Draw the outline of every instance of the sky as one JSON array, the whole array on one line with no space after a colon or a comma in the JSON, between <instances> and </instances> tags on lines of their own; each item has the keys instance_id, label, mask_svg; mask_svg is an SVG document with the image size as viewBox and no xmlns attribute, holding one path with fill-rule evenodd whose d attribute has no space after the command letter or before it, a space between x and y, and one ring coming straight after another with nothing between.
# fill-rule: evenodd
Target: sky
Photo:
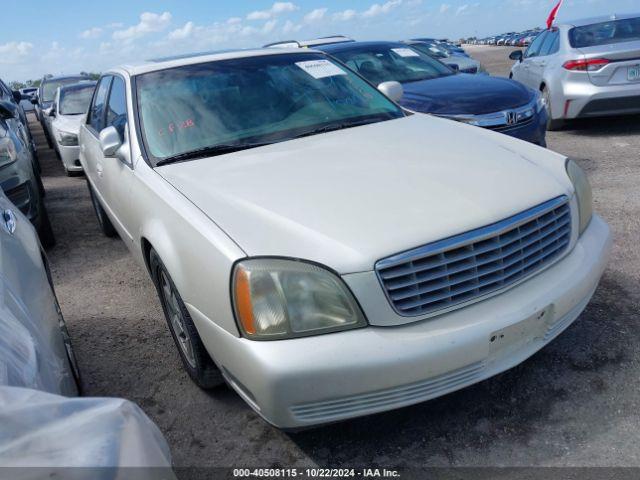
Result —
<instances>
[{"instance_id":1,"label":"sky","mask_svg":"<svg viewBox=\"0 0 640 480\"><path fill-rule=\"evenodd\" d=\"M3 19L0 34L0 77L7 82L41 78L45 74L72 74L81 71L99 72L115 65L176 54L234 48L254 47L278 40L305 39L336 34L344 34L360 40L399 40L422 36L456 39L471 36L484 36L542 26L556 0L297 0L290 1L236 0L112 0L101 2L86 0L2 0ZM638 0L565 0L558 16L559 20L638 11Z\"/></svg>"}]
</instances>

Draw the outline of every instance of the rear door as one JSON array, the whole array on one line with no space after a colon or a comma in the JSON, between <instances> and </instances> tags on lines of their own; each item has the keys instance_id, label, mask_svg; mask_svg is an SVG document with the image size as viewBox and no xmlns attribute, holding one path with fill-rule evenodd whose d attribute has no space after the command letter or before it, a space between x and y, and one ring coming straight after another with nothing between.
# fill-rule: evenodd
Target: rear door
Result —
<instances>
[{"instance_id":1,"label":"rear door","mask_svg":"<svg viewBox=\"0 0 640 480\"><path fill-rule=\"evenodd\" d=\"M543 80L546 68L549 66L553 57L559 50L559 31L555 29L547 31L547 32L541 44L537 55L531 58L528 72L531 82L530 86L536 90L539 90Z\"/></svg>"},{"instance_id":2,"label":"rear door","mask_svg":"<svg viewBox=\"0 0 640 480\"><path fill-rule=\"evenodd\" d=\"M539 54L543 43L547 35L547 31L545 30L538 35L524 53L523 60L518 66L517 75L514 70L514 78L524 84L532 88L538 88L535 86L535 81L531 73L532 67L534 67L534 62Z\"/></svg>"}]
</instances>

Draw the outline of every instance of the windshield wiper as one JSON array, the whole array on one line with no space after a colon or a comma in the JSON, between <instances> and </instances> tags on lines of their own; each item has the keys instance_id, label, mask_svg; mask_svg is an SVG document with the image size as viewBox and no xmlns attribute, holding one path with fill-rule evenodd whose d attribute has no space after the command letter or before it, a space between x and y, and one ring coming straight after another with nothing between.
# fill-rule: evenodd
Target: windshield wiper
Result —
<instances>
[{"instance_id":1,"label":"windshield wiper","mask_svg":"<svg viewBox=\"0 0 640 480\"><path fill-rule=\"evenodd\" d=\"M317 128L306 131L291 138L301 138L323 133L345 129L369 124L378 122L375 120L369 119L365 120L332 124Z\"/></svg>"},{"instance_id":2,"label":"windshield wiper","mask_svg":"<svg viewBox=\"0 0 640 480\"><path fill-rule=\"evenodd\" d=\"M172 156L167 157L157 162L155 166L161 166L182 161L194 159L211 156L215 156L263 146L269 145L273 142L264 142L262 143L227 144L221 144L213 146L204 147Z\"/></svg>"}]
</instances>

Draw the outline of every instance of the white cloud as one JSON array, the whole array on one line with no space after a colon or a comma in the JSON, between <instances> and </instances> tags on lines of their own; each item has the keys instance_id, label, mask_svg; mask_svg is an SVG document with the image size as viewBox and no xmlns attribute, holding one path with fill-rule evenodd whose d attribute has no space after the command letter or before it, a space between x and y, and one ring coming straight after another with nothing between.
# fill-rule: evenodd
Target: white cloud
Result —
<instances>
[{"instance_id":1,"label":"white cloud","mask_svg":"<svg viewBox=\"0 0 640 480\"><path fill-rule=\"evenodd\" d=\"M124 27L124 23L118 22L113 22L106 25L106 28L111 29L118 29Z\"/></svg>"},{"instance_id":2,"label":"white cloud","mask_svg":"<svg viewBox=\"0 0 640 480\"><path fill-rule=\"evenodd\" d=\"M185 39L191 37L194 32L194 24L191 20L182 27L174 30L169 33L168 38L171 40L178 40Z\"/></svg>"},{"instance_id":3,"label":"white cloud","mask_svg":"<svg viewBox=\"0 0 640 480\"><path fill-rule=\"evenodd\" d=\"M103 29L99 27L94 27L81 32L80 37L84 39L94 39L99 37L102 35Z\"/></svg>"},{"instance_id":4,"label":"white cloud","mask_svg":"<svg viewBox=\"0 0 640 480\"><path fill-rule=\"evenodd\" d=\"M317 8L319 9L315 9L304 16L304 22L307 23L311 23L319 21L323 19L328 9L326 8Z\"/></svg>"},{"instance_id":5,"label":"white cloud","mask_svg":"<svg viewBox=\"0 0 640 480\"><path fill-rule=\"evenodd\" d=\"M172 16L168 11L160 14L145 12L140 15L140 21L138 24L123 30L116 30L113 34L113 39L118 40L129 41L143 36L149 33L162 31L168 26L171 21Z\"/></svg>"},{"instance_id":6,"label":"white cloud","mask_svg":"<svg viewBox=\"0 0 640 480\"><path fill-rule=\"evenodd\" d=\"M247 15L247 20L266 20L283 13L292 12L300 8L292 2L275 2L270 9L266 10L258 11L253 11Z\"/></svg>"},{"instance_id":7,"label":"white cloud","mask_svg":"<svg viewBox=\"0 0 640 480\"><path fill-rule=\"evenodd\" d=\"M0 44L0 64L10 64L19 63L29 56L33 48L33 44L22 41L19 42L13 41L4 44Z\"/></svg>"},{"instance_id":8,"label":"white cloud","mask_svg":"<svg viewBox=\"0 0 640 480\"><path fill-rule=\"evenodd\" d=\"M242 22L242 18L238 17L231 17L226 22L228 25L232 25L241 23Z\"/></svg>"},{"instance_id":9,"label":"white cloud","mask_svg":"<svg viewBox=\"0 0 640 480\"><path fill-rule=\"evenodd\" d=\"M441 4L439 10L440 13L442 14L448 11L451 7L451 5L447 4Z\"/></svg>"},{"instance_id":10,"label":"white cloud","mask_svg":"<svg viewBox=\"0 0 640 480\"><path fill-rule=\"evenodd\" d=\"M294 33L299 31L302 29L302 25L298 24L296 24L290 20L287 20L285 24L282 29L283 34L284 34Z\"/></svg>"},{"instance_id":11,"label":"white cloud","mask_svg":"<svg viewBox=\"0 0 640 480\"><path fill-rule=\"evenodd\" d=\"M343 11L339 12L333 14L332 18L336 21L347 21L351 20L356 17L357 13L354 9L348 9Z\"/></svg>"},{"instance_id":12,"label":"white cloud","mask_svg":"<svg viewBox=\"0 0 640 480\"><path fill-rule=\"evenodd\" d=\"M464 4L464 5L459 6L456 11L456 16L459 15L469 8L469 6L468 4Z\"/></svg>"},{"instance_id":13,"label":"white cloud","mask_svg":"<svg viewBox=\"0 0 640 480\"><path fill-rule=\"evenodd\" d=\"M393 9L400 5L402 2L402 0L391 0L381 5L379 4L374 4L362 14L365 17L372 17L383 14L389 13Z\"/></svg>"}]
</instances>

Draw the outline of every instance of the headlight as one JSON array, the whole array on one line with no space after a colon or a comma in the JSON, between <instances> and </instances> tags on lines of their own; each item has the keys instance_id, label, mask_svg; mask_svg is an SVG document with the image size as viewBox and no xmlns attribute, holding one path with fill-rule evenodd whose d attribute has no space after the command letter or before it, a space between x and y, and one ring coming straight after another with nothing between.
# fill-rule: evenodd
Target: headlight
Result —
<instances>
[{"instance_id":1,"label":"headlight","mask_svg":"<svg viewBox=\"0 0 640 480\"><path fill-rule=\"evenodd\" d=\"M579 221L580 225L579 232L581 235L587 227L592 217L593 212L592 197L592 190L586 174L583 169L576 164L572 159L567 159L566 166L567 173L574 187L579 211Z\"/></svg>"},{"instance_id":2,"label":"headlight","mask_svg":"<svg viewBox=\"0 0 640 480\"><path fill-rule=\"evenodd\" d=\"M17 151L14 143L11 137L7 136L0 139L0 167L7 165L17 160Z\"/></svg>"},{"instance_id":3,"label":"headlight","mask_svg":"<svg viewBox=\"0 0 640 480\"><path fill-rule=\"evenodd\" d=\"M546 103L545 99L540 92L536 92L536 112L541 112L545 107L546 109Z\"/></svg>"},{"instance_id":4,"label":"headlight","mask_svg":"<svg viewBox=\"0 0 640 480\"><path fill-rule=\"evenodd\" d=\"M338 276L323 268L313 264L300 261L277 259L249 259L237 264L233 275L232 284L234 311L240 327L246 337L258 340L266 340L298 337L362 327L366 325L366 320L354 298L342 280Z\"/></svg>"},{"instance_id":5,"label":"headlight","mask_svg":"<svg viewBox=\"0 0 640 480\"><path fill-rule=\"evenodd\" d=\"M59 139L61 145L66 146L77 146L78 144L78 137L76 134L69 132L60 131L58 135Z\"/></svg>"}]
</instances>

